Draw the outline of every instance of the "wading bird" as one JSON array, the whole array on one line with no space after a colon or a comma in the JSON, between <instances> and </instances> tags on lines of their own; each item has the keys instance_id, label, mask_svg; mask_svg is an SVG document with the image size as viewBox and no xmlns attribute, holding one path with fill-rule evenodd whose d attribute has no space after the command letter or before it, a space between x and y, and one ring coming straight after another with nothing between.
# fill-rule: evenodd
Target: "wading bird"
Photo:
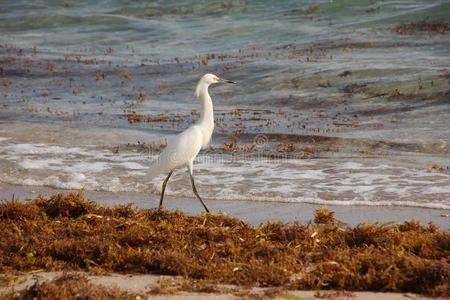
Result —
<instances>
[{"instance_id":1,"label":"wading bird","mask_svg":"<svg viewBox=\"0 0 450 300\"><path fill-rule=\"evenodd\" d=\"M201 114L199 120L184 131L173 138L169 140L167 147L163 151L158 158L150 167L149 173L151 178L163 173L169 173L163 182L159 207L161 209L167 183L173 173L174 169L184 166L187 167L190 177L192 188L194 193L201 203L206 211L210 212L199 195L196 188L193 173L193 163L200 150L206 148L210 142L214 127L214 122L213 105L212 100L208 92L208 88L211 84L220 83L235 83L233 81L222 79L215 75L211 74L206 74L198 82L195 92L195 96L200 99L202 106Z\"/></svg>"}]
</instances>

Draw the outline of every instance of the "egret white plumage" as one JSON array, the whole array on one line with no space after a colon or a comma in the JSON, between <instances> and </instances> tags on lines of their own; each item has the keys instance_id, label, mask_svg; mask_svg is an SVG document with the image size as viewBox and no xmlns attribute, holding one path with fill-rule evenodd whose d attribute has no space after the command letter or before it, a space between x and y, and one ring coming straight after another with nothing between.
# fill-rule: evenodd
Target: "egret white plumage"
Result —
<instances>
[{"instance_id":1,"label":"egret white plumage","mask_svg":"<svg viewBox=\"0 0 450 300\"><path fill-rule=\"evenodd\" d=\"M201 100L202 109L199 120L184 131L168 141L167 147L163 151L155 162L150 166L150 179L162 173L169 173L163 182L159 207L162 207L166 186L175 169L183 166L187 167L190 177L192 188L194 193L208 213L209 211L196 189L193 173L193 163L200 150L206 148L210 142L214 127L214 120L213 103L208 91L209 85L217 83L235 83L233 81L222 79L215 75L211 74L205 74L198 82L195 92L195 96Z\"/></svg>"}]
</instances>

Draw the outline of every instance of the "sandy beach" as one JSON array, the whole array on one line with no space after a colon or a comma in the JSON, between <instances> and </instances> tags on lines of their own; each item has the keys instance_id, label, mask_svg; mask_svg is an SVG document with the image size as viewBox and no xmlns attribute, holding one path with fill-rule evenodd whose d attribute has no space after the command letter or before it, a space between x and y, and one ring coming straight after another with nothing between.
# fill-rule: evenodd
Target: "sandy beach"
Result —
<instances>
[{"instance_id":1,"label":"sandy beach","mask_svg":"<svg viewBox=\"0 0 450 300\"><path fill-rule=\"evenodd\" d=\"M239 287L228 285L224 285L218 286L224 289L223 293L177 291L166 294L159 294L152 292L161 286L161 282L168 281L175 283L183 279L180 277L162 276L149 274L145 275L133 274L119 274L115 273L104 275L94 275L87 273L77 272L67 274L73 274L84 275L93 284L109 288L115 287L127 292L139 294L147 294L146 298L140 299L170 300L187 299L203 300L211 299L215 300L248 299L302 299L306 300L327 299L332 299L377 300L381 299L392 300L420 300L429 298L421 295L410 293L366 292L312 291L278 290L275 292L269 288L243 287ZM0 287L0 299L3 292L6 293L13 289L17 292L23 291L37 283L49 282L63 276L64 272L32 272L34 273L18 275L14 282L20 282L8 287Z\"/></svg>"},{"instance_id":2,"label":"sandy beach","mask_svg":"<svg viewBox=\"0 0 450 300\"><path fill-rule=\"evenodd\" d=\"M450 230L450 210L394 206L350 206L326 205L330 210L334 211L338 220L352 226L362 223L398 223L411 220L416 220L423 224L431 222L443 230ZM235 217L256 226L262 223L279 221L288 222L297 221L303 223L311 221L314 211L324 205L319 205L299 203L242 201L209 201L208 204L213 212L220 212L232 217ZM159 195L147 195L140 193L122 193L83 191L88 198L101 204L110 205L131 203L140 208L156 208L159 202ZM58 192L67 192L67 190L59 190L45 187L21 186L0 183L0 199L12 199L13 195L17 199L32 199L40 194L48 196ZM197 215L204 212L198 200L192 197L175 197L167 196L164 205L171 210L180 210L188 214Z\"/></svg>"}]
</instances>

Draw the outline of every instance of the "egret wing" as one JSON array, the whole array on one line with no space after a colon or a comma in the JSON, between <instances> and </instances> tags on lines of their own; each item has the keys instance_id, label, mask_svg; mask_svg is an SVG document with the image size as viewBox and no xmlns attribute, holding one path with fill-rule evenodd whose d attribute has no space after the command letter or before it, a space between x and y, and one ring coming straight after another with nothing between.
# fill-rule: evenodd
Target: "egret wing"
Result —
<instances>
[{"instance_id":1,"label":"egret wing","mask_svg":"<svg viewBox=\"0 0 450 300\"><path fill-rule=\"evenodd\" d=\"M197 156L202 146L203 137L200 129L195 124L178 135L170 139L167 146L158 158L152 165L149 172L151 177L155 177L161 173L166 173L176 168L186 165Z\"/></svg>"}]
</instances>

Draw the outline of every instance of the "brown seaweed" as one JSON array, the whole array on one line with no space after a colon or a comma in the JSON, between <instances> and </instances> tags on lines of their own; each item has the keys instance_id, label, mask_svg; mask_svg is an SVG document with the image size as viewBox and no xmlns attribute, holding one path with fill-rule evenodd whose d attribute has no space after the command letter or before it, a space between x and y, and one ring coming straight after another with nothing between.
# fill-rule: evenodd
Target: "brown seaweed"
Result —
<instances>
[{"instance_id":1,"label":"brown seaweed","mask_svg":"<svg viewBox=\"0 0 450 300\"><path fill-rule=\"evenodd\" d=\"M317 211L314 221L308 224L287 224L279 222L263 224L255 228L237 219L215 214L189 216L177 211L137 209L127 205L108 207L91 202L80 193L70 193L37 198L30 202L5 201L0 204L0 271L5 274L20 271L47 270L74 270L152 273L166 275L179 275L191 280L199 280L203 282L288 288L293 289L322 289L412 292L436 296L448 296L450 277L450 234L431 225L425 226L413 221L388 225L361 224L355 227L344 227L335 220L333 213L324 208Z\"/></svg>"},{"instance_id":2,"label":"brown seaweed","mask_svg":"<svg viewBox=\"0 0 450 300\"><path fill-rule=\"evenodd\" d=\"M421 22L412 22L408 24L403 24L398 26L393 30L397 33L401 35L410 34L414 34L418 32L425 32L439 34L444 34L449 32L450 30L450 24L445 22L431 22L423 21Z\"/></svg>"},{"instance_id":3,"label":"brown seaweed","mask_svg":"<svg viewBox=\"0 0 450 300\"><path fill-rule=\"evenodd\" d=\"M121 290L117 287L107 288L101 285L97 285L89 282L85 275L73 273L69 274L66 274L49 282L38 282L23 291L17 292L12 291L3 295L0 294L0 299L21 299L26 300L30 299L49 300L57 299L61 300L72 299L90 299L107 300L112 299L116 300L137 299L145 299L139 295Z\"/></svg>"}]
</instances>

